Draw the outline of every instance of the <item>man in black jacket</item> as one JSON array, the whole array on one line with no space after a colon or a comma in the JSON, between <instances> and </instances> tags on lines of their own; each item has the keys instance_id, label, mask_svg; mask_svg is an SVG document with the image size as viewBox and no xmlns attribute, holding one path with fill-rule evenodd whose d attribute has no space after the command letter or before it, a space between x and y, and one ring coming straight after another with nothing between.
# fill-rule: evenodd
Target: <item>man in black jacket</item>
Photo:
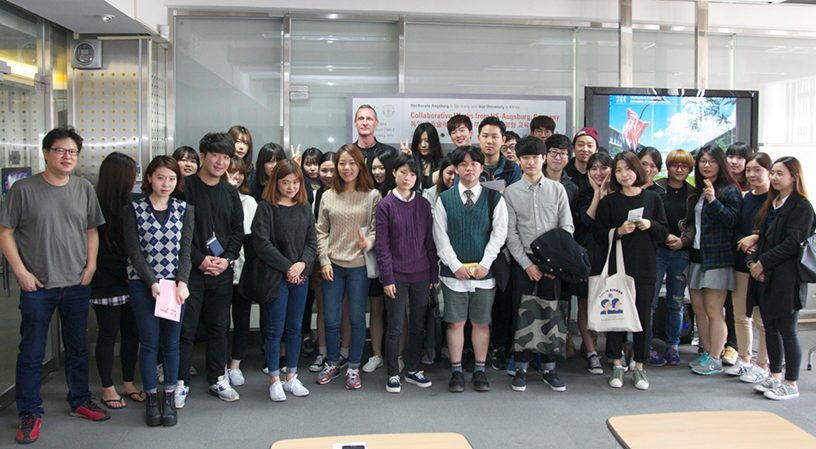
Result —
<instances>
[{"instance_id":1,"label":"man in black jacket","mask_svg":"<svg viewBox=\"0 0 816 449\"><path fill-rule=\"evenodd\" d=\"M206 375L210 393L227 402L239 400L239 395L230 385L225 369L227 361L227 335L230 324L230 312L233 288L233 265L239 254L244 235L243 220L243 211L237 190L222 178L234 153L234 140L226 133L209 133L200 140L199 148L202 159L202 168L200 172L185 179L184 199L187 203L196 207L195 229L191 254L193 264L188 285L190 293L184 314L180 342L179 380L175 393L176 409L184 406L189 389L191 361L196 331L200 321L206 330Z\"/></svg>"}]
</instances>

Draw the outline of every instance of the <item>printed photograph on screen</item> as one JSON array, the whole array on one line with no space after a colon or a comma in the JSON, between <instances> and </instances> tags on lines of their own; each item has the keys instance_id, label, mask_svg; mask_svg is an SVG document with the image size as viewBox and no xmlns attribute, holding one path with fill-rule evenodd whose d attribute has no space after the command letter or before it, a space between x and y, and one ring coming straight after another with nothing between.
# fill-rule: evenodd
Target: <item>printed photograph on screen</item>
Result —
<instances>
[{"instance_id":1,"label":"printed photograph on screen","mask_svg":"<svg viewBox=\"0 0 816 449\"><path fill-rule=\"evenodd\" d=\"M674 149L696 149L714 142L724 148L736 139L737 108L735 98L715 97L683 97L661 96L612 95L609 98L609 136L608 149L613 155L623 150L636 151L640 148L648 146L656 148L664 155Z\"/></svg>"},{"instance_id":2,"label":"printed photograph on screen","mask_svg":"<svg viewBox=\"0 0 816 449\"><path fill-rule=\"evenodd\" d=\"M25 178L31 176L31 167L18 167L16 168L2 168L2 198L6 197L13 184L17 181Z\"/></svg>"}]
</instances>

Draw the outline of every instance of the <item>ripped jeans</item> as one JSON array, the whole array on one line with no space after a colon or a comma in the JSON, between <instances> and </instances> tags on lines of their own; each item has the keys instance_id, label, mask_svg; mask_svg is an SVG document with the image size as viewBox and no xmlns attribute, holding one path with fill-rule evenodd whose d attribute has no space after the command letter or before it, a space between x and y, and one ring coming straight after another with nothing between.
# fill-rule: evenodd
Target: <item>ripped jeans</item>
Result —
<instances>
[{"instance_id":1,"label":"ripped jeans","mask_svg":"<svg viewBox=\"0 0 816 449\"><path fill-rule=\"evenodd\" d=\"M664 275L666 279L666 294L667 306L665 328L667 337L666 342L667 347L675 347L679 345L680 337L683 327L683 299L685 295L686 279L684 272L689 263L689 251L674 251L664 247L659 247L657 251L656 260L657 281L655 285L655 292L652 304L652 319L657 308L659 295ZM649 331L651 341L652 329L651 325Z\"/></svg>"}]
</instances>

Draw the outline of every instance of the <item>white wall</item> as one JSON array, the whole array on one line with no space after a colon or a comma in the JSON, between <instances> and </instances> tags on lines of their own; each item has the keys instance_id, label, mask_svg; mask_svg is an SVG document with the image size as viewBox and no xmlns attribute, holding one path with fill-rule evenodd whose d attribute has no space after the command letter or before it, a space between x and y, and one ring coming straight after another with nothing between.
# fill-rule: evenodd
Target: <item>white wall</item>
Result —
<instances>
[{"instance_id":1,"label":"white wall","mask_svg":"<svg viewBox=\"0 0 816 449\"><path fill-rule=\"evenodd\" d=\"M152 33L157 34L159 25L167 25L167 9L165 5L165 0L104 0L132 19L142 24Z\"/></svg>"}]
</instances>

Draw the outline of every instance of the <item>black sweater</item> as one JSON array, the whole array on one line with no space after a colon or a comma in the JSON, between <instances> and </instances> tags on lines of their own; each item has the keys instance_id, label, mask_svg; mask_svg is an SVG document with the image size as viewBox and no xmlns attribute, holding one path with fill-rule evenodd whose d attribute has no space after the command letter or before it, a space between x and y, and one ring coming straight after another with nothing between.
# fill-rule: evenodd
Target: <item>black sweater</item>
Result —
<instances>
[{"instance_id":1,"label":"black sweater","mask_svg":"<svg viewBox=\"0 0 816 449\"><path fill-rule=\"evenodd\" d=\"M651 226L646 232L636 229L630 234L618 237L622 241L624 260L627 275L633 277L636 283L655 283L656 275L656 251L659 243L665 241L667 234L667 223L662 202L658 194L647 190L643 190L640 194L632 197L626 196L619 192L613 192L602 199L599 203L596 213L594 233L595 240L603 249L608 249L608 238L609 230L620 226L627 220L629 211L640 207L644 207L643 218L651 220ZM616 270L615 251L613 246L610 262L610 274L614 274Z\"/></svg>"},{"instance_id":2,"label":"black sweater","mask_svg":"<svg viewBox=\"0 0 816 449\"><path fill-rule=\"evenodd\" d=\"M237 189L222 179L214 186L210 186L204 183L196 173L185 178L183 199L189 204L195 207L195 225L191 255L193 269L198 269L206 255L213 255L205 242L214 235L225 251L219 257L237 260L244 236L243 219L243 210ZM227 270L228 274L232 276L231 270Z\"/></svg>"}]
</instances>

